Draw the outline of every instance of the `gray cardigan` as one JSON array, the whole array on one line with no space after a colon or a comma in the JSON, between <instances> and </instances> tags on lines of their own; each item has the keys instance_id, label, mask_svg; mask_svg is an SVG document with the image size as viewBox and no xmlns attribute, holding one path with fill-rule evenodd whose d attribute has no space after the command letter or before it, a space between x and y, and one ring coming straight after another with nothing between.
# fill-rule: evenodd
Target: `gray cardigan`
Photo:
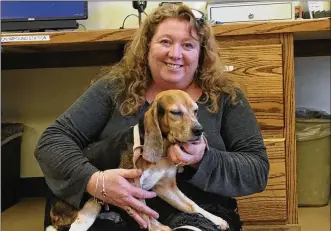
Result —
<instances>
[{"instance_id":1,"label":"gray cardigan","mask_svg":"<svg viewBox=\"0 0 331 231\"><path fill-rule=\"evenodd\" d=\"M133 116L122 116L113 102L111 90L104 77L92 85L72 106L56 119L54 123L45 130L39 140L35 152L35 156L45 177L47 183L54 194L75 206L78 207L86 190L87 183L92 174L102 168L95 162L93 163L88 155L84 155L83 150L94 142L116 136L121 132L138 123L149 106L148 102ZM266 187L269 171L269 163L264 143L254 114L247 100L241 92L239 92L239 101L236 105L231 104L229 96L221 97L219 104L221 109L216 113L209 112L205 104L198 103L199 107L198 113L200 122L204 128L210 148L205 154L198 170L188 171L192 173L186 180L200 190L228 197L242 196L263 191ZM103 153L99 158L99 163L109 160L114 153ZM109 168L116 167L109 164Z\"/></svg>"}]
</instances>

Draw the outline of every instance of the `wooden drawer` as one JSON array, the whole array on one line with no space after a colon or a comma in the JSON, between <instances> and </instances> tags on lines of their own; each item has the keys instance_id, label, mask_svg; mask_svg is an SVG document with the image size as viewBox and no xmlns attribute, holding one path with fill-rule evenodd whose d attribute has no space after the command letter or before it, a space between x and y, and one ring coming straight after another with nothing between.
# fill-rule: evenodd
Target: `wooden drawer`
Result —
<instances>
[{"instance_id":1,"label":"wooden drawer","mask_svg":"<svg viewBox=\"0 0 331 231\"><path fill-rule=\"evenodd\" d=\"M230 22L237 22L260 21L283 20L289 20L294 19L294 5L290 2L260 2L262 3L256 2L252 3L241 3L219 4L212 4L207 6L208 18L209 20L213 20L225 23Z\"/></svg>"},{"instance_id":2,"label":"wooden drawer","mask_svg":"<svg viewBox=\"0 0 331 231\"><path fill-rule=\"evenodd\" d=\"M228 72L224 72L225 75L228 75L238 81L245 92L257 118L260 127L265 138L279 138L283 137L284 121L283 75L282 60L282 48L281 44L275 44L273 45L254 45L242 46L220 47L219 54L223 65L228 68Z\"/></svg>"},{"instance_id":3,"label":"wooden drawer","mask_svg":"<svg viewBox=\"0 0 331 231\"><path fill-rule=\"evenodd\" d=\"M242 197L237 197L239 209L241 217L244 222L259 222L282 221L286 221L287 217L286 188L285 151L285 144L284 139L266 139L265 142L267 149L268 155L270 162L270 172L267 187L264 192Z\"/></svg>"}]
</instances>

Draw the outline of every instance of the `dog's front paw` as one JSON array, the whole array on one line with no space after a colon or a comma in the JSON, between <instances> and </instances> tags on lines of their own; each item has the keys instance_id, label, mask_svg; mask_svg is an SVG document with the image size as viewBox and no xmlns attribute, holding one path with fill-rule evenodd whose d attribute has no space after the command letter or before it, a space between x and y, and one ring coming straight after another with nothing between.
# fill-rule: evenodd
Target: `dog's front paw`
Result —
<instances>
[{"instance_id":1,"label":"dog's front paw","mask_svg":"<svg viewBox=\"0 0 331 231\"><path fill-rule=\"evenodd\" d=\"M218 224L219 225L217 225L219 229L224 230L228 230L229 228L229 226L227 222L223 220L223 222Z\"/></svg>"},{"instance_id":2,"label":"dog's front paw","mask_svg":"<svg viewBox=\"0 0 331 231\"><path fill-rule=\"evenodd\" d=\"M217 216L212 216L210 220L221 230L225 230L229 229L229 224L223 219Z\"/></svg>"}]
</instances>

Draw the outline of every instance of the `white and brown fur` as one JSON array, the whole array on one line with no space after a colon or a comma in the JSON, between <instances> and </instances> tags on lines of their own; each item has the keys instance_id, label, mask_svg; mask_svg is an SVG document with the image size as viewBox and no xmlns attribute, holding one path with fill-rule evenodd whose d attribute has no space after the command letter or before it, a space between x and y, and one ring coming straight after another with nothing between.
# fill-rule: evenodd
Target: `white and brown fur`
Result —
<instances>
[{"instance_id":1,"label":"white and brown fur","mask_svg":"<svg viewBox=\"0 0 331 231\"><path fill-rule=\"evenodd\" d=\"M197 114L198 106L187 93L179 90L168 90L158 94L150 107L144 116L144 141L142 154L133 164L133 159L132 144L129 152L122 154L119 168L133 168L134 165L143 171L142 175L138 181L141 187L146 190L152 190L158 194L156 195L179 210L186 213L199 213L214 223L222 230L226 230L229 227L226 221L204 210L180 191L176 183L176 175L179 167L167 157L167 150L170 144L192 142L199 140L204 139L203 129L197 119ZM91 198L81 210L76 210L71 206L62 201L58 200L58 206L52 209L51 214L53 225L47 231L54 230L62 225L71 225L70 231L80 231L87 230L93 223L102 207ZM172 230L167 226L163 225L155 219L144 216L149 225L148 230L153 231L165 231ZM57 207L62 208L62 214L66 210L66 217L61 216Z\"/></svg>"}]
</instances>

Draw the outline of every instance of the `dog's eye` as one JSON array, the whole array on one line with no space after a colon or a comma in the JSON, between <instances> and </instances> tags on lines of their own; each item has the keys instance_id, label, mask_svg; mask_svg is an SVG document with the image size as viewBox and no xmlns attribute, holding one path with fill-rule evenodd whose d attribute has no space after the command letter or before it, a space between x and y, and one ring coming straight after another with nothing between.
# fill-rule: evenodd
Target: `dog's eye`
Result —
<instances>
[{"instance_id":1,"label":"dog's eye","mask_svg":"<svg viewBox=\"0 0 331 231\"><path fill-rule=\"evenodd\" d=\"M198 111L198 109L195 109L194 112L195 115L197 115Z\"/></svg>"},{"instance_id":2,"label":"dog's eye","mask_svg":"<svg viewBox=\"0 0 331 231\"><path fill-rule=\"evenodd\" d=\"M182 112L180 111L170 111L171 114L177 116L183 115L182 114Z\"/></svg>"}]
</instances>

